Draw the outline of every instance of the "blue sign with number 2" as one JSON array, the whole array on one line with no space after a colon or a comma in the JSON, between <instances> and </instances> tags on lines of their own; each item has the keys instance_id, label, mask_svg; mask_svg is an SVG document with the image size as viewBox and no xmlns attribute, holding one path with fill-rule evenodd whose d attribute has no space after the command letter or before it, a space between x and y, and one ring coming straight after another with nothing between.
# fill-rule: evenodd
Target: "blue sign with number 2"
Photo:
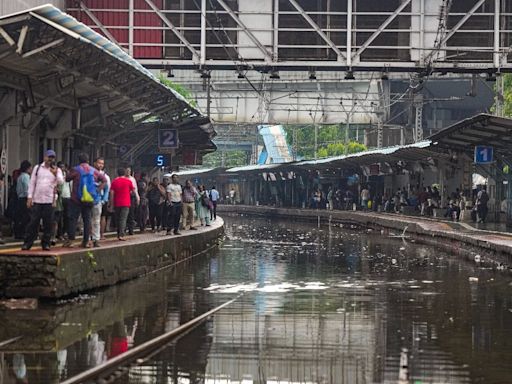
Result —
<instances>
[{"instance_id":1,"label":"blue sign with number 2","mask_svg":"<svg viewBox=\"0 0 512 384\"><path fill-rule=\"evenodd\" d=\"M474 158L474 162L478 164L484 164L493 162L493 147L489 146L475 146Z\"/></svg>"}]
</instances>

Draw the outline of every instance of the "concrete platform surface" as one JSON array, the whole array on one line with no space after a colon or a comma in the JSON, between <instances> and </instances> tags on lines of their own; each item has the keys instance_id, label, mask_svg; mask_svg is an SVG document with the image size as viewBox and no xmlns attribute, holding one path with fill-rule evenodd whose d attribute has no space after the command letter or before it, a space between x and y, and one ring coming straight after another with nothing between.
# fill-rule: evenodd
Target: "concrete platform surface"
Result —
<instances>
[{"instance_id":1,"label":"concrete platform surface","mask_svg":"<svg viewBox=\"0 0 512 384\"><path fill-rule=\"evenodd\" d=\"M0 249L0 297L34 297L57 298L113 284L149 273L155 270L175 264L216 246L223 231L224 221L219 217L208 227L199 227L195 230L182 231L180 235L166 235L165 232L137 234L126 237L126 241L111 239L103 240L99 248L64 248L56 245L48 252L35 245L30 251L22 251L19 246Z\"/></svg>"}]
</instances>

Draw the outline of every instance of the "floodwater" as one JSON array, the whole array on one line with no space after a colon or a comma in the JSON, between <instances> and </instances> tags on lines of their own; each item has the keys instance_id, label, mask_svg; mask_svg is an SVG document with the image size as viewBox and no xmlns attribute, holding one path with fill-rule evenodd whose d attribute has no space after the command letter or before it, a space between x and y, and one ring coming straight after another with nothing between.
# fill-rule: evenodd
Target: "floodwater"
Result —
<instances>
[{"instance_id":1,"label":"floodwater","mask_svg":"<svg viewBox=\"0 0 512 384\"><path fill-rule=\"evenodd\" d=\"M432 248L383 234L355 228L316 228L316 224L258 220L243 217L226 219L226 239L215 254L197 258L188 264L58 304L46 303L36 310L0 311L0 341L18 335L25 336L20 341L0 348L0 383L57 383L179 325L241 294L240 298L176 341L144 365L134 368L117 383L356 383L512 383L512 278L504 272L488 269Z\"/></svg>"}]
</instances>

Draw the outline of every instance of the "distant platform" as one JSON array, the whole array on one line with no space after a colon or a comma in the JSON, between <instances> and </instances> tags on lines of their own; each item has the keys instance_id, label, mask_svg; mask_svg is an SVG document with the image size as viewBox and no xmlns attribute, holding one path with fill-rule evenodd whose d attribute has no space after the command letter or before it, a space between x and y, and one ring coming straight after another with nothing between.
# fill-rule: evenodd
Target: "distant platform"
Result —
<instances>
[{"instance_id":1,"label":"distant platform","mask_svg":"<svg viewBox=\"0 0 512 384\"><path fill-rule=\"evenodd\" d=\"M122 242L115 239L108 239L101 242L101 248L65 248L57 246L48 251L44 251L36 245L29 251L22 251L19 246L0 250L0 296L15 298L58 298L87 291L92 289L116 284L183 261L191 257L216 247L218 243L218 238L223 234L224 222L218 217L209 227L199 227L194 231L182 231L182 235L165 235L166 232L137 234L126 237L127 241Z\"/></svg>"}]
</instances>

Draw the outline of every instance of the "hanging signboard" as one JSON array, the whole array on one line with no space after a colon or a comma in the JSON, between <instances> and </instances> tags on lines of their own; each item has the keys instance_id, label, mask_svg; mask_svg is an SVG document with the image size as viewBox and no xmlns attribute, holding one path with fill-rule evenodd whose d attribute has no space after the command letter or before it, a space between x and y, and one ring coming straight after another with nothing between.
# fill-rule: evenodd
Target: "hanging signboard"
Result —
<instances>
[{"instance_id":1,"label":"hanging signboard","mask_svg":"<svg viewBox=\"0 0 512 384\"><path fill-rule=\"evenodd\" d=\"M494 161L493 156L493 147L489 146L475 146L474 155L474 163L479 164L488 164L493 162Z\"/></svg>"},{"instance_id":2,"label":"hanging signboard","mask_svg":"<svg viewBox=\"0 0 512 384\"><path fill-rule=\"evenodd\" d=\"M179 144L178 135L178 130L174 129L158 129L158 146L160 151L165 151L167 152L173 149L177 149Z\"/></svg>"}]
</instances>

